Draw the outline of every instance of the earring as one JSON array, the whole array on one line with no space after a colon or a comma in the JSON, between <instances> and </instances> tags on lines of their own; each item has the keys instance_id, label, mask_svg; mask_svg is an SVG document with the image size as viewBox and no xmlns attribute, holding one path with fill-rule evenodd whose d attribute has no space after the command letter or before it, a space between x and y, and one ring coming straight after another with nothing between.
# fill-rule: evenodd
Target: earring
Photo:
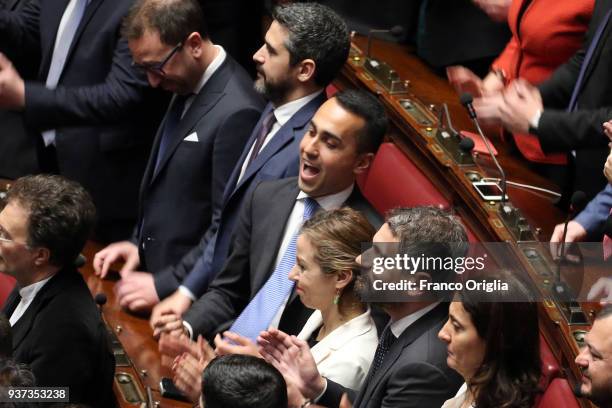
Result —
<instances>
[{"instance_id":1,"label":"earring","mask_svg":"<svg viewBox=\"0 0 612 408\"><path fill-rule=\"evenodd\" d=\"M336 291L336 293L333 299L333 303L334 305L338 305L340 301L341 292L339 288Z\"/></svg>"}]
</instances>

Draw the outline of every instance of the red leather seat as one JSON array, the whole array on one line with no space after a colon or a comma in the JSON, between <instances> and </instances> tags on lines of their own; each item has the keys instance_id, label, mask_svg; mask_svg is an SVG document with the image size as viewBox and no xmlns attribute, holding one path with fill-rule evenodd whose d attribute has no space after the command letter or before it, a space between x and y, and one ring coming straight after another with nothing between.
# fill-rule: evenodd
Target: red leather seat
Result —
<instances>
[{"instance_id":1,"label":"red leather seat","mask_svg":"<svg viewBox=\"0 0 612 408\"><path fill-rule=\"evenodd\" d=\"M437 188L417 166L393 143L383 143L375 157L369 172L358 179L358 183L364 195L379 213L384 214L391 209L398 207L435 206L448 210L451 206L449 201L441 194ZM469 242L479 242L474 234L467 227Z\"/></svg>"},{"instance_id":2,"label":"red leather seat","mask_svg":"<svg viewBox=\"0 0 612 408\"><path fill-rule=\"evenodd\" d=\"M562 378L555 378L546 389L536 408L581 408L567 380Z\"/></svg>"},{"instance_id":3,"label":"red leather seat","mask_svg":"<svg viewBox=\"0 0 612 408\"><path fill-rule=\"evenodd\" d=\"M560 377L561 373L560 366L551 349L547 342L540 332L540 352L542 363L542 376L540 384L543 389L546 389L553 379Z\"/></svg>"},{"instance_id":4,"label":"red leather seat","mask_svg":"<svg viewBox=\"0 0 612 408\"><path fill-rule=\"evenodd\" d=\"M15 279L10 276L0 273L0 308L5 304L6 299L14 287L15 283Z\"/></svg>"}]
</instances>

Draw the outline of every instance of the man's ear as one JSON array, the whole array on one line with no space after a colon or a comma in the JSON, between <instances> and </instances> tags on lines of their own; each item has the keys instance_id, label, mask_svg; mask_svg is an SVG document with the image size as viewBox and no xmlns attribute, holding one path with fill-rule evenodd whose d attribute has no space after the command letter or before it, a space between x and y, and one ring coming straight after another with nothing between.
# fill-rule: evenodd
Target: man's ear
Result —
<instances>
[{"instance_id":1,"label":"man's ear","mask_svg":"<svg viewBox=\"0 0 612 408\"><path fill-rule=\"evenodd\" d=\"M201 36L198 32L192 32L184 42L184 46L189 50L189 54L195 58L199 58L202 54L203 50L203 40Z\"/></svg>"},{"instance_id":2,"label":"man's ear","mask_svg":"<svg viewBox=\"0 0 612 408\"><path fill-rule=\"evenodd\" d=\"M373 161L374 157L374 153L363 153L358 155L353 171L355 175L361 174L367 171L370 167Z\"/></svg>"},{"instance_id":3,"label":"man's ear","mask_svg":"<svg viewBox=\"0 0 612 408\"><path fill-rule=\"evenodd\" d=\"M50 255L51 257L50 250L47 248L41 247L37 247L32 250L34 255L34 262L35 266L40 267L41 267L48 264L50 260Z\"/></svg>"},{"instance_id":4,"label":"man's ear","mask_svg":"<svg viewBox=\"0 0 612 408\"><path fill-rule=\"evenodd\" d=\"M314 60L310 59L305 59L298 64L297 69L298 69L297 76L298 81L305 83L314 78L315 73L316 69L316 64Z\"/></svg>"}]
</instances>

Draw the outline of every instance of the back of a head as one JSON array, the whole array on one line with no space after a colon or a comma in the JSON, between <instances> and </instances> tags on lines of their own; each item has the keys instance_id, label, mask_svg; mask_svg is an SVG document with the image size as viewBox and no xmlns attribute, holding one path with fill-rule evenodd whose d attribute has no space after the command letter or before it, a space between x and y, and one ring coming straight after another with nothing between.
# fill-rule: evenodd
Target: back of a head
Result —
<instances>
[{"instance_id":1,"label":"back of a head","mask_svg":"<svg viewBox=\"0 0 612 408\"><path fill-rule=\"evenodd\" d=\"M536 296L532 287L515 273L503 271L495 273L478 272L479 276L471 275L470 279L498 279L508 284L508 289L491 291L483 290L470 290L466 288L459 292L457 297L465 310L470 316L480 338L484 340L486 347L482 365L472 380L472 385L479 389L476 406L496 406L531 407L535 397L539 391L538 387L541 371L538 317Z\"/></svg>"},{"instance_id":2,"label":"back of a head","mask_svg":"<svg viewBox=\"0 0 612 408\"><path fill-rule=\"evenodd\" d=\"M0 359L0 389L8 387L31 387L35 386L35 380L32 371L25 365L16 363L13 359Z\"/></svg>"},{"instance_id":3,"label":"back of a head","mask_svg":"<svg viewBox=\"0 0 612 408\"><path fill-rule=\"evenodd\" d=\"M12 355L12 350L13 346L12 341L12 333L10 323L7 317L2 313L0 313L0 359L5 358L10 358Z\"/></svg>"},{"instance_id":4,"label":"back of a head","mask_svg":"<svg viewBox=\"0 0 612 408\"><path fill-rule=\"evenodd\" d=\"M200 4L197 0L138 0L132 6L123 23L122 30L122 36L128 40L136 40L142 37L145 31L150 30L158 33L162 43L173 46L184 42L191 33L198 32L202 38L208 38L207 29Z\"/></svg>"},{"instance_id":5,"label":"back of a head","mask_svg":"<svg viewBox=\"0 0 612 408\"><path fill-rule=\"evenodd\" d=\"M284 407L288 406L286 384L280 372L262 359L256 357L244 355L227 355L213 359L204 371L202 381L202 391L205 408L273 408Z\"/></svg>"},{"instance_id":6,"label":"back of a head","mask_svg":"<svg viewBox=\"0 0 612 408\"><path fill-rule=\"evenodd\" d=\"M341 107L364 120L365 124L364 128L357 136L357 141L358 153L376 153L385 136L388 126L388 122L385 109L379 100L369 92L361 90L345 90L335 94L334 96Z\"/></svg>"},{"instance_id":7,"label":"back of a head","mask_svg":"<svg viewBox=\"0 0 612 408\"><path fill-rule=\"evenodd\" d=\"M15 181L7 193L6 204L13 203L28 211L28 245L32 247L40 247L47 248L50 253L49 262L58 267L72 265L88 239L95 222L95 207L89 194L80 184L57 175L37 175L23 177Z\"/></svg>"},{"instance_id":8,"label":"back of a head","mask_svg":"<svg viewBox=\"0 0 612 408\"><path fill-rule=\"evenodd\" d=\"M306 59L312 59L316 65L316 70L314 78L317 85L324 87L331 83L347 60L350 47L350 37L348 27L341 17L328 7L317 3L291 3L276 7L273 12L273 18L290 33L285 45L290 55L290 64L294 65Z\"/></svg>"},{"instance_id":9,"label":"back of a head","mask_svg":"<svg viewBox=\"0 0 612 408\"><path fill-rule=\"evenodd\" d=\"M397 208L390 211L387 215L387 223L393 235L399 239L398 252L403 255L407 255L411 257L419 257L443 259L463 257L467 254L468 242L466 230L457 217L446 211L435 207L413 207L411 208ZM441 268L440 263L432 262L427 264L430 269L422 268L419 272L425 272L429 274L433 282L445 282L454 281L456 276L454 270ZM446 297L446 294L441 291L436 296Z\"/></svg>"}]
</instances>

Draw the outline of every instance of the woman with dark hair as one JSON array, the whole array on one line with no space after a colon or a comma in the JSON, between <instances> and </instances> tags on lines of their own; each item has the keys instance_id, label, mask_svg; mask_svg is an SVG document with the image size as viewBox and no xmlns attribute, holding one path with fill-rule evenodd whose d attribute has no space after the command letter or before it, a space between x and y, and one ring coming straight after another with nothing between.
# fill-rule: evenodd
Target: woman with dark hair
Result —
<instances>
[{"instance_id":1,"label":"woman with dark hair","mask_svg":"<svg viewBox=\"0 0 612 408\"><path fill-rule=\"evenodd\" d=\"M447 365L463 376L465 383L454 398L446 401L442 408L528 408L533 407L536 397L540 391L539 384L541 369L537 307L532 294L526 284L515 276L508 273L504 273L499 276L486 276L487 280L498 279L508 284L508 290L484 291L464 289L458 293L450 306L448 321L439 332L438 337L448 345Z\"/></svg>"}]
</instances>

